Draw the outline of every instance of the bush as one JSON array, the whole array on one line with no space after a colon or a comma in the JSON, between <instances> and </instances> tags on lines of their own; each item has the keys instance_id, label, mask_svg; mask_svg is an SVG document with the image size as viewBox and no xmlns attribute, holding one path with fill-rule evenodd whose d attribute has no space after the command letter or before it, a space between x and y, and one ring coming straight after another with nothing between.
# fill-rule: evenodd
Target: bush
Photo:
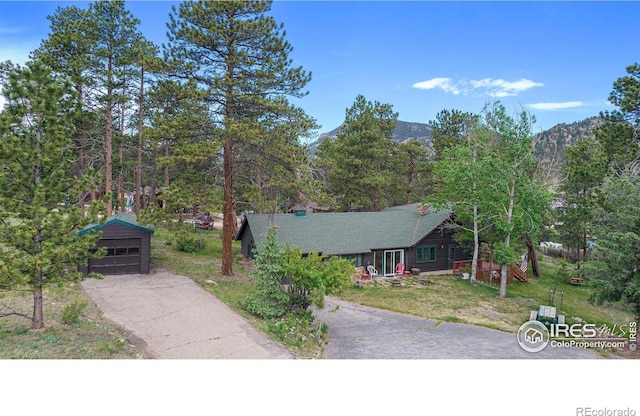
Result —
<instances>
[{"instance_id":1,"label":"bush","mask_svg":"<svg viewBox=\"0 0 640 416\"><path fill-rule=\"evenodd\" d=\"M557 273L557 277L560 282L567 284L569 284L573 275L568 268L567 262L563 260L560 260L560 267Z\"/></svg>"},{"instance_id":2,"label":"bush","mask_svg":"<svg viewBox=\"0 0 640 416\"><path fill-rule=\"evenodd\" d=\"M275 228L270 228L267 233L265 239L258 252L254 261L256 267L254 284L256 291L247 296L243 303L243 307L253 314L267 318L281 317L286 311L306 310L312 303L320 308L324 307L324 295L335 293L352 283L350 277L353 272L353 266L349 260L333 257L328 259L324 256L314 253L304 256L299 248L285 245L278 242Z\"/></svg>"},{"instance_id":3,"label":"bush","mask_svg":"<svg viewBox=\"0 0 640 416\"><path fill-rule=\"evenodd\" d=\"M203 240L196 240L194 236L187 230L184 229L176 233L176 247L181 251L189 253L193 253L199 250L204 248L205 244L204 244Z\"/></svg>"},{"instance_id":4,"label":"bush","mask_svg":"<svg viewBox=\"0 0 640 416\"><path fill-rule=\"evenodd\" d=\"M62 315L61 322L65 324L70 325L77 323L82 312L88 305L86 301L75 301L64 305Z\"/></svg>"}]
</instances>

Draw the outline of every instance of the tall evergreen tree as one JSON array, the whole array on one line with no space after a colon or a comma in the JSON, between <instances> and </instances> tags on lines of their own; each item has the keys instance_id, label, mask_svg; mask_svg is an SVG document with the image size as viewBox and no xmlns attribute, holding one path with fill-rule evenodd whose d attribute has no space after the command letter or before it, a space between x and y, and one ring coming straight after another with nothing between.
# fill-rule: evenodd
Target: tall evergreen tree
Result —
<instances>
[{"instance_id":1,"label":"tall evergreen tree","mask_svg":"<svg viewBox=\"0 0 640 416\"><path fill-rule=\"evenodd\" d=\"M56 73L66 76L70 79L75 90L78 111L74 120L75 128L75 144L78 154L76 170L78 177L82 177L90 165L88 137L95 128L95 118L93 114L95 102L95 82L92 76L92 70L95 66L95 59L93 52L96 45L96 36L89 11L75 6L57 8L54 14L47 17L50 22L50 34L32 54L33 58L43 62Z\"/></svg>"},{"instance_id":2,"label":"tall evergreen tree","mask_svg":"<svg viewBox=\"0 0 640 416\"><path fill-rule=\"evenodd\" d=\"M410 140L393 147L394 151L392 155L394 171L398 176L394 195L394 200L390 201L390 205L409 204L420 200L432 191L432 179L433 175L429 151L418 140Z\"/></svg>"},{"instance_id":3,"label":"tall evergreen tree","mask_svg":"<svg viewBox=\"0 0 640 416\"><path fill-rule=\"evenodd\" d=\"M392 139L398 115L389 104L368 101L363 95L358 95L353 105L346 110L344 123L338 132L335 140L324 140L318 147L317 157L319 164L327 173L330 192L339 196L343 209L349 211L353 209L364 210L379 210L388 204L390 192L397 182L393 166L394 162L391 158L394 146Z\"/></svg>"},{"instance_id":4,"label":"tall evergreen tree","mask_svg":"<svg viewBox=\"0 0 640 416\"><path fill-rule=\"evenodd\" d=\"M168 26L169 45L166 50L167 60L181 63L174 75L181 78L194 80L203 91L205 101L209 104L213 114L213 120L220 123L223 142L223 159L224 179L223 208L222 275L232 275L232 257L231 246L236 224L234 161L238 144L243 141L251 141L253 134L261 130L250 127L266 114L284 112L282 104L288 96L301 97L307 93L302 91L311 77L300 67L293 67L289 57L292 47L285 39L284 27L267 14L271 7L271 1L187 1L172 9Z\"/></svg>"},{"instance_id":5,"label":"tall evergreen tree","mask_svg":"<svg viewBox=\"0 0 640 416\"><path fill-rule=\"evenodd\" d=\"M96 242L97 236L78 237L76 231L93 218L84 216L76 201L83 196L87 177L79 178L73 173L76 156L73 150L74 91L69 84L53 78L49 69L38 61L12 72L2 92L8 101L8 108L0 115L0 225L0 289L28 289L34 294L32 328L36 329L44 327L43 302L43 286L81 278L76 266L88 256L87 252Z\"/></svg>"},{"instance_id":6,"label":"tall evergreen tree","mask_svg":"<svg viewBox=\"0 0 640 416\"><path fill-rule=\"evenodd\" d=\"M281 104L287 110L282 113L273 113L260 118L260 123L254 127L261 130L256 132L254 140L241 142L237 148L236 169L239 184L237 195L239 201L243 201L237 206L262 213L287 211L297 205L311 201L310 196L316 196L314 183L309 173L309 153L300 143L300 138L306 135L313 129L317 128L314 121L301 110L293 107L287 108L286 102Z\"/></svg>"},{"instance_id":7,"label":"tall evergreen tree","mask_svg":"<svg viewBox=\"0 0 640 416\"><path fill-rule=\"evenodd\" d=\"M199 98L199 94L194 85L182 85L171 80L162 79L152 86L149 92L145 111L149 126L145 132L146 141L151 160L149 173L152 188L161 187L164 212L155 212L166 219L170 219L175 212L181 212L186 208L194 209L198 205L207 210L221 205L221 158L217 157L221 150L221 143L206 106ZM151 209L156 209L152 204Z\"/></svg>"},{"instance_id":8,"label":"tall evergreen tree","mask_svg":"<svg viewBox=\"0 0 640 416\"><path fill-rule=\"evenodd\" d=\"M131 72L139 51L137 46L142 38L138 28L140 21L131 14L126 8L123 0L99 0L89 5L90 20L97 44L92 52L96 62L92 72L97 88L102 92L99 98L104 115L105 128L104 135L105 175L105 191L108 195L107 210L110 214L113 209L113 155L114 129L118 104L122 104L131 98L126 87L132 80L138 78ZM124 119L119 122L124 126Z\"/></svg>"},{"instance_id":9,"label":"tall evergreen tree","mask_svg":"<svg viewBox=\"0 0 640 416\"><path fill-rule=\"evenodd\" d=\"M586 259L587 241L597 192L596 187L600 185L607 172L607 156L600 142L593 137L586 136L581 138L573 145L566 149L566 162L563 168L563 172L566 176L561 188L566 197L567 202L566 213L562 218L565 241L568 247L573 247L583 251L583 258Z\"/></svg>"},{"instance_id":10,"label":"tall evergreen tree","mask_svg":"<svg viewBox=\"0 0 640 416\"><path fill-rule=\"evenodd\" d=\"M601 187L596 209L594 213L594 226L593 235L596 240L595 252L584 265L582 270L595 288L590 300L597 303L621 301L634 309L638 320L640 320L640 254L640 166L630 165L624 171L608 176Z\"/></svg>"},{"instance_id":11,"label":"tall evergreen tree","mask_svg":"<svg viewBox=\"0 0 640 416\"><path fill-rule=\"evenodd\" d=\"M445 149L453 147L465 141L471 130L476 124L478 120L478 116L471 113L466 113L456 109L451 110L443 110L438 113L435 120L429 122L433 129L432 142L435 155L435 159L439 159L442 155Z\"/></svg>"}]
</instances>

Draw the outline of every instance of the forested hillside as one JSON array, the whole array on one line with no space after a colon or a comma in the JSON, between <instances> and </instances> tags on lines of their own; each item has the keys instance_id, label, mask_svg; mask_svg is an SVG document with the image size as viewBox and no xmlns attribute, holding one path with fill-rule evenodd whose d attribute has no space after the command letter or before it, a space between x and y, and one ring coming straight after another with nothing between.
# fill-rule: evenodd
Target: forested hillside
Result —
<instances>
[{"instance_id":1,"label":"forested hillside","mask_svg":"<svg viewBox=\"0 0 640 416\"><path fill-rule=\"evenodd\" d=\"M548 183L555 188L561 183L561 171L566 159L565 152L567 147L574 145L579 138L593 135L593 129L601 123L598 117L591 117L584 120L572 123L562 123L535 135L534 140L534 153L541 162L548 179ZM412 139L417 140L433 154L433 148L432 140L433 134L433 129L429 124L413 122L399 121L393 133L393 141L403 143ZM308 146L313 154L319 145L326 138L335 139L342 125L328 132L322 133Z\"/></svg>"},{"instance_id":2,"label":"forested hillside","mask_svg":"<svg viewBox=\"0 0 640 416\"><path fill-rule=\"evenodd\" d=\"M581 121L569 124L560 124L555 126L550 129L537 134L534 138L534 152L536 156L541 162L546 173L549 179L549 184L555 187L559 185L561 180L561 170L566 160L566 148L575 144L577 140L583 137L592 135L594 128L601 124L601 120L597 117L592 117Z\"/></svg>"}]
</instances>

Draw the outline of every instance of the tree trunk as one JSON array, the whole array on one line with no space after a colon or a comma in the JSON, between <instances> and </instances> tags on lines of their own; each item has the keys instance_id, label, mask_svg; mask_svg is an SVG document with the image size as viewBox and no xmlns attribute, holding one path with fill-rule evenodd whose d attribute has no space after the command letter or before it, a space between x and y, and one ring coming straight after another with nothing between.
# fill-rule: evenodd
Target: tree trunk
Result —
<instances>
[{"instance_id":1,"label":"tree trunk","mask_svg":"<svg viewBox=\"0 0 640 416\"><path fill-rule=\"evenodd\" d=\"M141 68L140 91L139 101L138 122L138 132L137 155L137 160L135 173L136 177L136 186L135 210L136 216L140 214L141 207L138 190L142 187L142 157L143 135L143 113L144 91L144 68Z\"/></svg>"},{"instance_id":2,"label":"tree trunk","mask_svg":"<svg viewBox=\"0 0 640 416\"><path fill-rule=\"evenodd\" d=\"M86 140L84 128L84 121L81 115L80 126L76 121L76 143L78 147L77 176L80 180L84 175L86 171L86 167L88 156L86 146ZM78 94L78 101L80 109L82 110L83 106L82 84L76 84L75 89ZM84 210L84 202L88 192L85 191L82 195L78 202L78 206Z\"/></svg>"},{"instance_id":3,"label":"tree trunk","mask_svg":"<svg viewBox=\"0 0 640 416\"><path fill-rule=\"evenodd\" d=\"M474 246L474 250L472 264L472 271L470 280L471 284L476 284L477 274L477 267L479 251L479 241L478 218L478 206L474 204L473 209L473 226ZM475 166L477 156L477 151L475 146L473 146L472 160ZM474 178L473 184L474 196L475 199L475 192L477 184Z\"/></svg>"},{"instance_id":4,"label":"tree trunk","mask_svg":"<svg viewBox=\"0 0 640 416\"><path fill-rule=\"evenodd\" d=\"M150 184L151 189L156 189L158 180L157 166L156 162L156 158L154 156L153 167L153 173L151 181L151 186ZM150 202L145 205L144 200L144 198L142 202L143 202L143 207L151 205L155 205L156 201L155 200L155 193L153 193L153 198ZM144 195L141 190L140 189L141 195Z\"/></svg>"},{"instance_id":5,"label":"tree trunk","mask_svg":"<svg viewBox=\"0 0 640 416\"><path fill-rule=\"evenodd\" d=\"M407 194L406 205L411 204L411 197L413 182L413 176L414 172L412 167L411 166L408 170L407 175L407 183L408 185Z\"/></svg>"},{"instance_id":6,"label":"tree trunk","mask_svg":"<svg viewBox=\"0 0 640 416\"><path fill-rule=\"evenodd\" d=\"M236 219L234 210L233 195L233 133L231 129L235 114L234 103L233 87L229 82L225 92L225 120L223 168L224 172L223 207L223 226L222 249L222 259L221 274L224 276L233 276L232 263L232 242L236 225ZM232 81L234 74L234 65L230 61L227 66L227 78ZM233 45L229 45L229 55L235 59L235 50Z\"/></svg>"},{"instance_id":7,"label":"tree trunk","mask_svg":"<svg viewBox=\"0 0 640 416\"><path fill-rule=\"evenodd\" d=\"M509 205L507 213L507 227L510 228L512 221L513 210L515 199L515 179L512 179L509 196ZM501 269L501 273L500 298L503 299L506 297L507 287L507 272L508 264L503 264ZM510 243L511 231L508 231L505 237L504 244L506 248L510 248Z\"/></svg>"},{"instance_id":8,"label":"tree trunk","mask_svg":"<svg viewBox=\"0 0 640 416\"><path fill-rule=\"evenodd\" d=\"M537 257L537 253L534 247L530 236L527 233L526 238L526 243L528 250L528 257L531 262L533 272L535 277L540 277L541 275L538 261Z\"/></svg>"},{"instance_id":9,"label":"tree trunk","mask_svg":"<svg viewBox=\"0 0 640 416\"><path fill-rule=\"evenodd\" d=\"M37 280L38 278L39 285L34 291L34 300L33 309L32 324L31 329L40 329L44 328L43 309L42 280L42 271L39 270Z\"/></svg>"},{"instance_id":10,"label":"tree trunk","mask_svg":"<svg viewBox=\"0 0 640 416\"><path fill-rule=\"evenodd\" d=\"M222 268L221 273L225 276L233 276L232 265L232 247L233 231L235 228L235 215L233 207L233 197L232 193L233 187L232 156L232 140L228 131L225 136L224 153L224 182L223 223L222 256Z\"/></svg>"},{"instance_id":11,"label":"tree trunk","mask_svg":"<svg viewBox=\"0 0 640 416\"><path fill-rule=\"evenodd\" d=\"M32 329L40 329L44 327L42 286L44 281L42 268L40 267L36 271L35 282L33 311L32 322ZM36 187L41 183L42 177L42 157L40 144L42 139L42 133L39 129L36 133L36 149L37 159L34 170L34 177L33 181ZM41 223L37 210L33 218L36 224L36 232L33 238L34 246L34 257L36 258L41 254L42 248L42 234Z\"/></svg>"},{"instance_id":12,"label":"tree trunk","mask_svg":"<svg viewBox=\"0 0 640 416\"><path fill-rule=\"evenodd\" d=\"M470 280L471 284L476 284L477 276L478 259L479 251L479 237L477 217L477 207L475 204L473 208L474 214L473 229L474 241L474 250L473 255L471 275Z\"/></svg>"},{"instance_id":13,"label":"tree trunk","mask_svg":"<svg viewBox=\"0 0 640 416\"><path fill-rule=\"evenodd\" d=\"M113 128L112 124L113 120L113 104L112 71L112 60L110 57L107 64L108 68L107 90L106 99L107 97L106 115L105 113L106 121L105 154L105 191L107 198L107 202L106 206L107 216L111 215L113 207L112 200L112 142Z\"/></svg>"},{"instance_id":14,"label":"tree trunk","mask_svg":"<svg viewBox=\"0 0 640 416\"><path fill-rule=\"evenodd\" d=\"M123 171L124 157L124 144L125 122L125 114L126 110L124 101L121 104L120 135L119 154L119 169L117 181L117 186L119 202L119 211L124 213L126 206L126 200L124 194L124 175ZM124 98L126 92L125 87L127 82L123 82L123 89L122 93Z\"/></svg>"}]
</instances>

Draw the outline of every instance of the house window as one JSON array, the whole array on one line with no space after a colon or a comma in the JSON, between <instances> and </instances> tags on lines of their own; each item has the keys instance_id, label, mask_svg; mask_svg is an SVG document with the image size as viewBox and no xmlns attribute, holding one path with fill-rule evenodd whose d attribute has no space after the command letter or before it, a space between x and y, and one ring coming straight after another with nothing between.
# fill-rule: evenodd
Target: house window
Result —
<instances>
[{"instance_id":1,"label":"house window","mask_svg":"<svg viewBox=\"0 0 640 416\"><path fill-rule=\"evenodd\" d=\"M362 260L361 255L343 255L339 257L350 260L354 265L355 267L359 267L362 266Z\"/></svg>"},{"instance_id":2,"label":"house window","mask_svg":"<svg viewBox=\"0 0 640 416\"><path fill-rule=\"evenodd\" d=\"M419 263L432 262L436 261L437 246L417 246L416 249L416 262Z\"/></svg>"}]
</instances>

